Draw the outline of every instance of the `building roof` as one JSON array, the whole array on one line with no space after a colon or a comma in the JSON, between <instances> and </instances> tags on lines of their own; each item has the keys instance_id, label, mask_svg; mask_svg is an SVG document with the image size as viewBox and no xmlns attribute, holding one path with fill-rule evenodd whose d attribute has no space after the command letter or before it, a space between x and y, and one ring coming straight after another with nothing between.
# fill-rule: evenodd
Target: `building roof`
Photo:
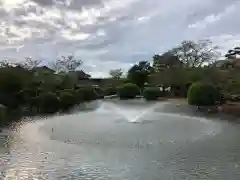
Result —
<instances>
[{"instance_id":1,"label":"building roof","mask_svg":"<svg viewBox=\"0 0 240 180\"><path fill-rule=\"evenodd\" d=\"M33 71L46 70L53 72L54 72L54 70L46 66L41 66L39 67L35 67L32 69Z\"/></svg>"}]
</instances>

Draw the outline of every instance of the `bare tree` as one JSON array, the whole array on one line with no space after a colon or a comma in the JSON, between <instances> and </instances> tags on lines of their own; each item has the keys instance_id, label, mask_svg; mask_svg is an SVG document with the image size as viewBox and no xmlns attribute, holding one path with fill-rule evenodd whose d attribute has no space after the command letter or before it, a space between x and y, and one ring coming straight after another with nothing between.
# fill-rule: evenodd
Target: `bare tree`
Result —
<instances>
[{"instance_id":1,"label":"bare tree","mask_svg":"<svg viewBox=\"0 0 240 180\"><path fill-rule=\"evenodd\" d=\"M0 63L0 67L4 68L9 67L11 67L13 65L6 60L2 60Z\"/></svg>"},{"instance_id":2,"label":"bare tree","mask_svg":"<svg viewBox=\"0 0 240 180\"><path fill-rule=\"evenodd\" d=\"M49 67L53 70L58 73L63 71L63 69L61 65L60 59L58 59L54 61L50 61L48 64Z\"/></svg>"},{"instance_id":3,"label":"bare tree","mask_svg":"<svg viewBox=\"0 0 240 180\"><path fill-rule=\"evenodd\" d=\"M74 71L79 67L82 65L83 61L75 58L74 56L66 56L68 57L63 56L59 59L58 59L55 61L49 63L50 68L51 68L57 72L65 72Z\"/></svg>"},{"instance_id":4,"label":"bare tree","mask_svg":"<svg viewBox=\"0 0 240 180\"><path fill-rule=\"evenodd\" d=\"M110 76L116 79L120 79L121 78L123 74L123 70L120 68L121 69L116 69L110 70L109 75L110 73Z\"/></svg>"},{"instance_id":5,"label":"bare tree","mask_svg":"<svg viewBox=\"0 0 240 180\"><path fill-rule=\"evenodd\" d=\"M219 55L218 51L217 53L218 46L213 45L211 41L209 40L201 40L197 42L191 41L184 41L177 47L171 50L173 54L177 56L180 61L182 61L182 62L185 67L201 67L202 65L210 63L215 60Z\"/></svg>"},{"instance_id":6,"label":"bare tree","mask_svg":"<svg viewBox=\"0 0 240 180\"><path fill-rule=\"evenodd\" d=\"M20 66L22 66L27 69L31 69L30 70L34 68L34 67L38 67L42 62L42 60L35 60L30 57L25 57L25 61L23 63L19 63Z\"/></svg>"}]
</instances>

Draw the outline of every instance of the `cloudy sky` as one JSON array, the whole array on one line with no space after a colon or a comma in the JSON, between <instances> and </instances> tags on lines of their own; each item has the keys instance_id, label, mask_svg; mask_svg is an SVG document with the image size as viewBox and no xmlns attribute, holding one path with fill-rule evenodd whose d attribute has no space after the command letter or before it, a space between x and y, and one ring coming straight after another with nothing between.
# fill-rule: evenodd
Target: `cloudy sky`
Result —
<instances>
[{"instance_id":1,"label":"cloudy sky","mask_svg":"<svg viewBox=\"0 0 240 180\"><path fill-rule=\"evenodd\" d=\"M176 0L74 0L0 0L0 55L1 59L8 59L12 61L20 60L27 56L37 59L41 59L47 62L53 60L62 55L74 55L81 58L84 62L83 69L94 76L107 76L110 69L115 68L122 68L126 70L132 64L140 60L151 60L152 55L156 53L161 53L178 44L183 40L192 40L209 38L215 43L221 46L224 51L235 46L240 44L240 21L237 20L240 14L240 0L186 0L182 1Z\"/></svg>"}]
</instances>

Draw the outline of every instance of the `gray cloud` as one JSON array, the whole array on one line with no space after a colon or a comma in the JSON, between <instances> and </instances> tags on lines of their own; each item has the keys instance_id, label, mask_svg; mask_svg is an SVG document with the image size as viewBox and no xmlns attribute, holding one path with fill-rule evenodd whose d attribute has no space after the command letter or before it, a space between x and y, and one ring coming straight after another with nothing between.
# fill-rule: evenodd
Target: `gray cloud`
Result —
<instances>
[{"instance_id":1,"label":"gray cloud","mask_svg":"<svg viewBox=\"0 0 240 180\"><path fill-rule=\"evenodd\" d=\"M223 46L224 51L240 41L240 34L239 30L240 24L236 19L240 14L238 11L240 4L238 0L188 0L182 1L174 0L166 2L153 0L122 0L120 1L110 0L33 0L28 2L24 1L15 5L2 4L0 10L0 55L4 58L8 57L13 60L22 59L26 56L31 56L34 58L40 58L49 61L61 55L73 54L80 57L84 60L84 64L83 68L95 75L107 75L110 69L122 67L126 70L133 63L140 60L151 60L152 55L156 53L161 53L178 44L183 40L188 39L196 39L209 38Z\"/></svg>"},{"instance_id":2,"label":"gray cloud","mask_svg":"<svg viewBox=\"0 0 240 180\"><path fill-rule=\"evenodd\" d=\"M82 9L83 7L88 8L86 7L97 6L102 5L102 0L34 0L32 1L40 5L45 6L52 6L60 4L65 5L72 9Z\"/></svg>"}]
</instances>

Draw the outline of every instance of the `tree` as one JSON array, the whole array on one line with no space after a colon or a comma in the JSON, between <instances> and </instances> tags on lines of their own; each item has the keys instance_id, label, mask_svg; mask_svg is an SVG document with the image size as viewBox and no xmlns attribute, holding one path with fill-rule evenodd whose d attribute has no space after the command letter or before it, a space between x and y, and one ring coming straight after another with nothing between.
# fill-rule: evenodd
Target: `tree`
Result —
<instances>
[{"instance_id":1,"label":"tree","mask_svg":"<svg viewBox=\"0 0 240 180\"><path fill-rule=\"evenodd\" d=\"M179 61L178 57L173 54L173 53L169 51L167 52L166 52L161 55L157 55L157 54L153 56L153 67L155 71L156 72L160 72L158 71L162 68L170 68L176 66L180 67L183 64L181 63L183 62Z\"/></svg>"},{"instance_id":2,"label":"tree","mask_svg":"<svg viewBox=\"0 0 240 180\"><path fill-rule=\"evenodd\" d=\"M123 70L120 68L121 69L116 69L110 70L109 74L110 74L112 78L119 79L120 79L123 74Z\"/></svg>"},{"instance_id":3,"label":"tree","mask_svg":"<svg viewBox=\"0 0 240 180\"><path fill-rule=\"evenodd\" d=\"M218 46L214 46L210 40L201 40L197 42L191 41L184 41L177 47L172 49L171 52L178 57L180 61L184 64L185 67L202 67L202 65L210 63L218 57L219 53L217 52Z\"/></svg>"},{"instance_id":4,"label":"tree","mask_svg":"<svg viewBox=\"0 0 240 180\"><path fill-rule=\"evenodd\" d=\"M143 88L144 84L148 81L148 76L153 72L153 68L151 66L149 62L145 61L140 61L139 63L134 65L129 69L128 74L128 79L139 87L142 88Z\"/></svg>"},{"instance_id":5,"label":"tree","mask_svg":"<svg viewBox=\"0 0 240 180\"><path fill-rule=\"evenodd\" d=\"M19 103L17 100L16 96L20 91L22 88L27 86L32 79L33 76L32 73L23 68L13 67L7 67L3 68L0 68L0 104L3 104L9 108L15 108L17 107Z\"/></svg>"},{"instance_id":6,"label":"tree","mask_svg":"<svg viewBox=\"0 0 240 180\"><path fill-rule=\"evenodd\" d=\"M6 60L2 60L0 63L0 67L3 68L12 67L12 65Z\"/></svg>"},{"instance_id":7,"label":"tree","mask_svg":"<svg viewBox=\"0 0 240 180\"><path fill-rule=\"evenodd\" d=\"M62 56L61 58L56 60L57 61L50 62L49 65L54 71L59 72L67 72L74 71L79 67L82 65L83 61L79 59L77 59L73 56L66 56L68 57Z\"/></svg>"},{"instance_id":8,"label":"tree","mask_svg":"<svg viewBox=\"0 0 240 180\"><path fill-rule=\"evenodd\" d=\"M224 56L228 59L235 59L237 55L240 55L240 47L236 47L233 49L229 50L227 54Z\"/></svg>"},{"instance_id":9,"label":"tree","mask_svg":"<svg viewBox=\"0 0 240 180\"><path fill-rule=\"evenodd\" d=\"M24 68L31 70L34 68L39 66L42 62L42 60L35 60L30 57L26 57L24 62L18 64Z\"/></svg>"}]
</instances>

